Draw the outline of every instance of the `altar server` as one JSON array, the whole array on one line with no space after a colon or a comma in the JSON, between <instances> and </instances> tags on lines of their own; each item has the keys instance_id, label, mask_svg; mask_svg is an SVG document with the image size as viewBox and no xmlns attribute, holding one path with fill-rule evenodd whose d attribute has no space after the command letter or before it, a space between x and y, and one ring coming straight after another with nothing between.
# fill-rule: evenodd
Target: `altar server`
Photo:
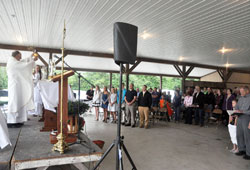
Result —
<instances>
[{"instance_id":1,"label":"altar server","mask_svg":"<svg viewBox=\"0 0 250 170\"><path fill-rule=\"evenodd\" d=\"M41 67L38 65L37 65L33 74L34 88L34 97L35 111L34 116L42 116L42 111L43 105L41 97L39 88L37 86L38 82L41 80L42 76Z\"/></svg>"},{"instance_id":2,"label":"altar server","mask_svg":"<svg viewBox=\"0 0 250 170\"><path fill-rule=\"evenodd\" d=\"M30 57L23 59L21 53L18 51L14 51L11 57L9 57L7 64L8 85L9 97L8 107L7 122L9 127L19 127L23 125L23 123L27 121L27 111L33 110L35 107L34 108L33 93L33 82L32 71L34 67L35 63L35 62L38 58L38 55L34 52Z\"/></svg>"}]
</instances>

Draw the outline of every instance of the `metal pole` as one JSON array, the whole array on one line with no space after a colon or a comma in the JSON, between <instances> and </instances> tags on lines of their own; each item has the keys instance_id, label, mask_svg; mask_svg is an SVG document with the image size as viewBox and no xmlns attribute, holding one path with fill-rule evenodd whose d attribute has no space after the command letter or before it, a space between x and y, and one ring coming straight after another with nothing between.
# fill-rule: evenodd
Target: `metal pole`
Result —
<instances>
[{"instance_id":1,"label":"metal pole","mask_svg":"<svg viewBox=\"0 0 250 170\"><path fill-rule=\"evenodd\" d=\"M162 90L163 85L162 84L162 76L160 76L160 89Z\"/></svg>"},{"instance_id":2,"label":"metal pole","mask_svg":"<svg viewBox=\"0 0 250 170\"><path fill-rule=\"evenodd\" d=\"M123 96L122 91L122 68L123 64L121 62L120 65L120 77L119 92L119 102L118 119L117 132L116 147L116 170L119 170L120 165L119 162L120 164L121 154L121 148L120 144L121 136L121 106L122 94Z\"/></svg>"},{"instance_id":3,"label":"metal pole","mask_svg":"<svg viewBox=\"0 0 250 170\"><path fill-rule=\"evenodd\" d=\"M112 73L110 73L110 90L111 92L112 84Z\"/></svg>"},{"instance_id":4,"label":"metal pole","mask_svg":"<svg viewBox=\"0 0 250 170\"><path fill-rule=\"evenodd\" d=\"M79 73L78 76L78 115L77 116L78 120L78 130L77 128L78 135L78 139L80 136L80 130L82 129L79 129L80 127L80 96L81 82L81 77Z\"/></svg>"}]
</instances>

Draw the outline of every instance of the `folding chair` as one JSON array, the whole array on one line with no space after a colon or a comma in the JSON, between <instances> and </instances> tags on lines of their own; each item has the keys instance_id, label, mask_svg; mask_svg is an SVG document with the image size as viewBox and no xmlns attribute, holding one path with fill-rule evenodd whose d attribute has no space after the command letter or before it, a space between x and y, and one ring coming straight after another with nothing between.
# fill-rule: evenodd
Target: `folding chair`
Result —
<instances>
[{"instance_id":1,"label":"folding chair","mask_svg":"<svg viewBox=\"0 0 250 170\"><path fill-rule=\"evenodd\" d=\"M217 120L216 123L217 124L216 128L218 128L218 127L220 123L219 123L222 119L222 110L220 109L215 109L213 110L213 114L214 114L219 117L215 120Z\"/></svg>"}]
</instances>

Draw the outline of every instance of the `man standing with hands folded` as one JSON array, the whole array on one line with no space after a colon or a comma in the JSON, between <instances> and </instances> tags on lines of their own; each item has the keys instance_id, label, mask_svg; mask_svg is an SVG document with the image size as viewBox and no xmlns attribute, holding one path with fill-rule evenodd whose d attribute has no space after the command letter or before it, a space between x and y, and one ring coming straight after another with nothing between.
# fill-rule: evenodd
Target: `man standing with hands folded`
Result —
<instances>
[{"instance_id":1,"label":"man standing with hands folded","mask_svg":"<svg viewBox=\"0 0 250 170\"><path fill-rule=\"evenodd\" d=\"M250 160L250 131L248 128L248 127L250 120L250 99L249 88L247 87L241 87L240 90L241 97L239 99L238 104L237 102L235 113L238 113L237 128L237 141L239 152L235 154L238 156L243 156L244 159L249 160Z\"/></svg>"},{"instance_id":2,"label":"man standing with hands folded","mask_svg":"<svg viewBox=\"0 0 250 170\"><path fill-rule=\"evenodd\" d=\"M133 129L135 126L135 121L136 107L135 103L137 98L137 93L134 89L134 84L131 83L129 86L129 90L127 91L125 96L126 108L126 118L127 122L126 122L125 126L131 126Z\"/></svg>"},{"instance_id":3,"label":"man standing with hands folded","mask_svg":"<svg viewBox=\"0 0 250 170\"><path fill-rule=\"evenodd\" d=\"M138 127L143 128L144 122L145 119L145 126L144 126L146 130L148 128L149 120L149 111L151 107L152 102L152 98L151 94L147 91L147 87L145 84L142 89L142 92L140 92L138 100L138 106L140 117L140 126Z\"/></svg>"}]
</instances>

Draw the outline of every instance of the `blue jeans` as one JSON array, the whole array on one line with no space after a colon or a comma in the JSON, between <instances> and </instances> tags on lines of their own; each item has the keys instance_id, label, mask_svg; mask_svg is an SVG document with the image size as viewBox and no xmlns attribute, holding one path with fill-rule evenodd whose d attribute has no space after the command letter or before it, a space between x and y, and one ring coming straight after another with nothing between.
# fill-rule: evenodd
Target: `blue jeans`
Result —
<instances>
[{"instance_id":1,"label":"blue jeans","mask_svg":"<svg viewBox=\"0 0 250 170\"><path fill-rule=\"evenodd\" d=\"M175 121L180 121L180 106L176 106L178 107L174 107L175 117Z\"/></svg>"},{"instance_id":2,"label":"blue jeans","mask_svg":"<svg viewBox=\"0 0 250 170\"><path fill-rule=\"evenodd\" d=\"M200 126L201 124L203 127L204 123L204 113L203 109L199 108L195 108L195 123L197 126L200 122Z\"/></svg>"},{"instance_id":3,"label":"blue jeans","mask_svg":"<svg viewBox=\"0 0 250 170\"><path fill-rule=\"evenodd\" d=\"M152 107L158 107L158 102L152 102Z\"/></svg>"},{"instance_id":4,"label":"blue jeans","mask_svg":"<svg viewBox=\"0 0 250 170\"><path fill-rule=\"evenodd\" d=\"M206 110L210 110L212 112L206 112L205 115L205 120L208 122L211 115L209 114L212 113L213 107L213 105L211 104L207 106Z\"/></svg>"}]
</instances>

